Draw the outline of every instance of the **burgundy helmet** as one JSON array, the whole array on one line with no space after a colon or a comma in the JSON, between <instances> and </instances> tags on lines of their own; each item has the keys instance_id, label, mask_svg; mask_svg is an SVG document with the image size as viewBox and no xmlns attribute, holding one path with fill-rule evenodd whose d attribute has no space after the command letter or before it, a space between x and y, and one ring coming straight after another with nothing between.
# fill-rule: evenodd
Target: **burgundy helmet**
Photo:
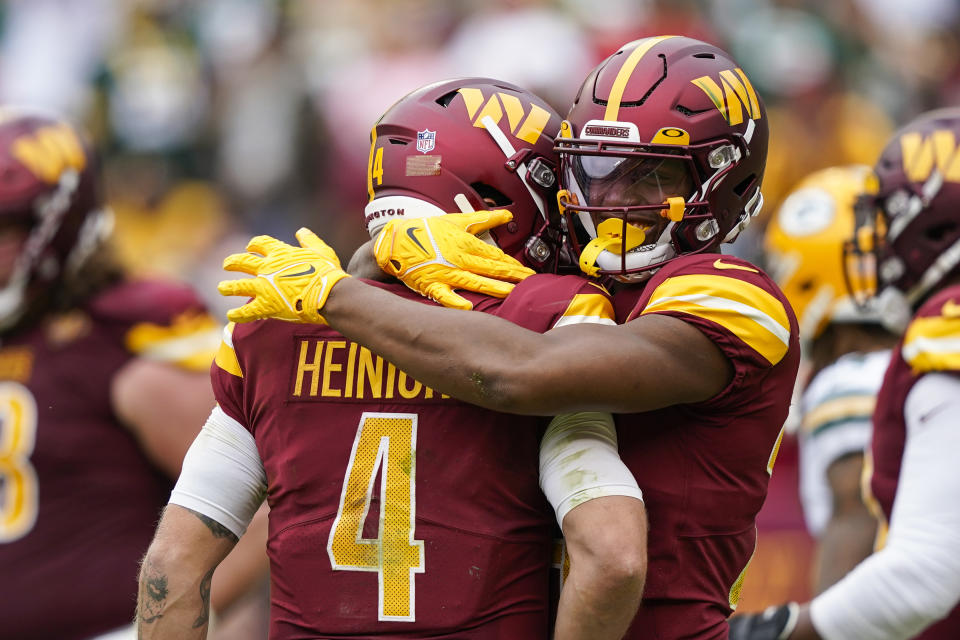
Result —
<instances>
[{"instance_id":1,"label":"burgundy helmet","mask_svg":"<svg viewBox=\"0 0 960 640\"><path fill-rule=\"evenodd\" d=\"M74 128L64 122L36 111L0 107L0 228L20 228L25 235L7 282L0 282L0 330L13 326L41 296L49 296L49 290L79 268L93 252L110 230L111 220L102 203L95 157Z\"/></svg>"},{"instance_id":2,"label":"burgundy helmet","mask_svg":"<svg viewBox=\"0 0 960 640\"><path fill-rule=\"evenodd\" d=\"M870 277L875 268L877 287L880 291L880 306L894 327L903 327L912 309L918 307L928 295L950 277L960 274L960 129L960 108L948 108L923 114L896 132L884 149L874 168L875 180L870 193L862 196L858 205L858 228L855 238L847 245L848 257L851 252L862 260L847 260L848 265L855 265L853 278Z\"/></svg>"},{"instance_id":3,"label":"burgundy helmet","mask_svg":"<svg viewBox=\"0 0 960 640\"><path fill-rule=\"evenodd\" d=\"M484 78L462 78L430 84L403 97L382 116L373 129L367 180L370 201L364 210L367 228L373 238L389 220L399 217L416 218L486 209L508 209L514 214L512 222L490 230L490 237L480 236L500 247L504 252L538 270L555 266L559 252L559 231L552 211L556 211L556 155L553 148L561 117L539 97L510 83Z\"/></svg>"},{"instance_id":4,"label":"burgundy helmet","mask_svg":"<svg viewBox=\"0 0 960 640\"><path fill-rule=\"evenodd\" d=\"M586 79L561 129L556 148L561 155L560 200L583 271L591 275L608 274L623 280L642 279L674 257L714 249L722 242L731 242L759 211L763 201L760 189L767 154L768 126L763 104L740 67L727 53L712 45L686 37L664 36L647 38L628 43L594 69Z\"/></svg>"}]
</instances>

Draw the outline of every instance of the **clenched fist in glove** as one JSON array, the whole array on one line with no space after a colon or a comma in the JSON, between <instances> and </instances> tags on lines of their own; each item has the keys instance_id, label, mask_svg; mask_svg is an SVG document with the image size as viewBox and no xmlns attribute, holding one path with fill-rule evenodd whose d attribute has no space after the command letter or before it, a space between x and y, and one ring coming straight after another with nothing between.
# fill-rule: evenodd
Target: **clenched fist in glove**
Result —
<instances>
[{"instance_id":1,"label":"clenched fist in glove","mask_svg":"<svg viewBox=\"0 0 960 640\"><path fill-rule=\"evenodd\" d=\"M295 247L266 235L254 237L247 245L247 253L229 255L222 264L225 270L246 273L256 277L219 282L218 291L225 296L245 296L253 298L243 306L228 311L227 318L234 322L246 322L267 318L314 323L325 323L320 312L333 286L348 275L342 269L336 253L309 229L302 228L295 233L301 247Z\"/></svg>"},{"instance_id":2,"label":"clenched fist in glove","mask_svg":"<svg viewBox=\"0 0 960 640\"><path fill-rule=\"evenodd\" d=\"M490 210L470 213L456 213L420 219L397 219L388 223L378 237L374 249L377 263L387 274L397 277L410 288L448 307L471 310L473 304L452 290L464 289L501 298L506 297L517 282L535 273L498 248L480 240L475 235L510 221L513 215L507 210Z\"/></svg>"}]
</instances>

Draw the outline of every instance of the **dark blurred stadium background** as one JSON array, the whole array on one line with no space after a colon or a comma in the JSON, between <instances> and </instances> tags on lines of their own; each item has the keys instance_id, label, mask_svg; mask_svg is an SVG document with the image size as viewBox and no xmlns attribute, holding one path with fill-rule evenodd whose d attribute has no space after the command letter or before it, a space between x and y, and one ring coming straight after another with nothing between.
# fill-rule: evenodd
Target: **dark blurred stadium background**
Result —
<instances>
[{"instance_id":1,"label":"dark blurred stadium background","mask_svg":"<svg viewBox=\"0 0 960 640\"><path fill-rule=\"evenodd\" d=\"M193 282L216 310L229 306L214 293L222 256L240 249L252 233L270 233L289 240L301 224L317 229L345 257L366 237L361 223L370 125L392 102L420 84L450 76L487 75L533 88L564 114L586 72L625 41L662 33L686 34L715 43L733 53L767 103L772 145L764 185L767 216L796 181L813 170L836 164L873 162L892 129L923 110L960 103L960 4L955 0L208 0L8 0L0 6L0 102L46 106L85 126L104 153L109 199L116 214L116 242L123 260L136 272L170 275ZM768 503L760 519L761 543L747 578L741 610L808 595L810 541L804 533L795 491L796 450L789 441L781 452ZM736 253L758 260L760 224L736 244Z\"/></svg>"}]
</instances>

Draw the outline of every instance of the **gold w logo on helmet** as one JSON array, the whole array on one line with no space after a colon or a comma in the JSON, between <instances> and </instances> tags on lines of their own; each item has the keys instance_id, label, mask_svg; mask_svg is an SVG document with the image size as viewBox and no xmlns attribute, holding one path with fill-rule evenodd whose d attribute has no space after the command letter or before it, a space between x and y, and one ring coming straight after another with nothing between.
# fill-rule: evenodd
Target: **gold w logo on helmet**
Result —
<instances>
[{"instance_id":1,"label":"gold w logo on helmet","mask_svg":"<svg viewBox=\"0 0 960 640\"><path fill-rule=\"evenodd\" d=\"M738 125L744 121L743 112L746 111L748 117L752 119L759 119L761 115L758 99L753 87L743 71L739 67L732 70L724 70L720 72L720 86L711 76L703 76L691 81L696 86L703 90L730 125Z\"/></svg>"},{"instance_id":2,"label":"gold w logo on helmet","mask_svg":"<svg viewBox=\"0 0 960 640\"><path fill-rule=\"evenodd\" d=\"M23 136L13 142L11 154L40 179L49 183L56 183L65 169L70 168L80 171L85 167L87 161L81 144L74 131L66 123L41 128L32 134Z\"/></svg>"},{"instance_id":3,"label":"gold w logo on helmet","mask_svg":"<svg viewBox=\"0 0 960 640\"><path fill-rule=\"evenodd\" d=\"M529 111L525 111L522 101L514 95L498 92L486 99L480 89L468 87L457 90L463 98L470 118L476 127L484 127L482 120L488 116L498 125L505 114L512 134L517 138L531 144L536 143L550 119L550 113L536 104L531 104Z\"/></svg>"},{"instance_id":4,"label":"gold w logo on helmet","mask_svg":"<svg viewBox=\"0 0 960 640\"><path fill-rule=\"evenodd\" d=\"M915 182L927 181L935 167L947 182L960 182L960 160L954 132L949 130L936 130L931 134L927 136L917 132L905 133L900 139L904 172L909 180Z\"/></svg>"}]
</instances>

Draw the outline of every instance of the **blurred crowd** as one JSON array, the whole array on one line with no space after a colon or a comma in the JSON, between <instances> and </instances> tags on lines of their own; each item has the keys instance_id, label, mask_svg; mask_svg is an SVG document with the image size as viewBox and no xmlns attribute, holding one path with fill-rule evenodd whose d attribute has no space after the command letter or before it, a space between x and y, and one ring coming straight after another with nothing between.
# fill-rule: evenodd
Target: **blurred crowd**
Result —
<instances>
[{"instance_id":1,"label":"blurred crowd","mask_svg":"<svg viewBox=\"0 0 960 640\"><path fill-rule=\"evenodd\" d=\"M366 198L364 181L371 123L397 99L420 84L447 77L484 74L534 89L564 114L586 72L625 41L660 33L687 34L731 50L766 101L771 121L771 153L764 185L768 213L799 178L820 167L855 162L871 164L894 126L921 111L960 100L960 6L953 0L554 0L8 0L0 6L0 102L47 106L85 126L104 153L109 199L116 214L117 242L122 258L134 271L168 274L195 282L216 310L225 308L210 286L218 277L220 256L237 249L249 234L265 232L288 238L302 224L318 228L344 256L365 239L358 217ZM735 250L752 258L759 251L756 229Z\"/></svg>"}]
</instances>

